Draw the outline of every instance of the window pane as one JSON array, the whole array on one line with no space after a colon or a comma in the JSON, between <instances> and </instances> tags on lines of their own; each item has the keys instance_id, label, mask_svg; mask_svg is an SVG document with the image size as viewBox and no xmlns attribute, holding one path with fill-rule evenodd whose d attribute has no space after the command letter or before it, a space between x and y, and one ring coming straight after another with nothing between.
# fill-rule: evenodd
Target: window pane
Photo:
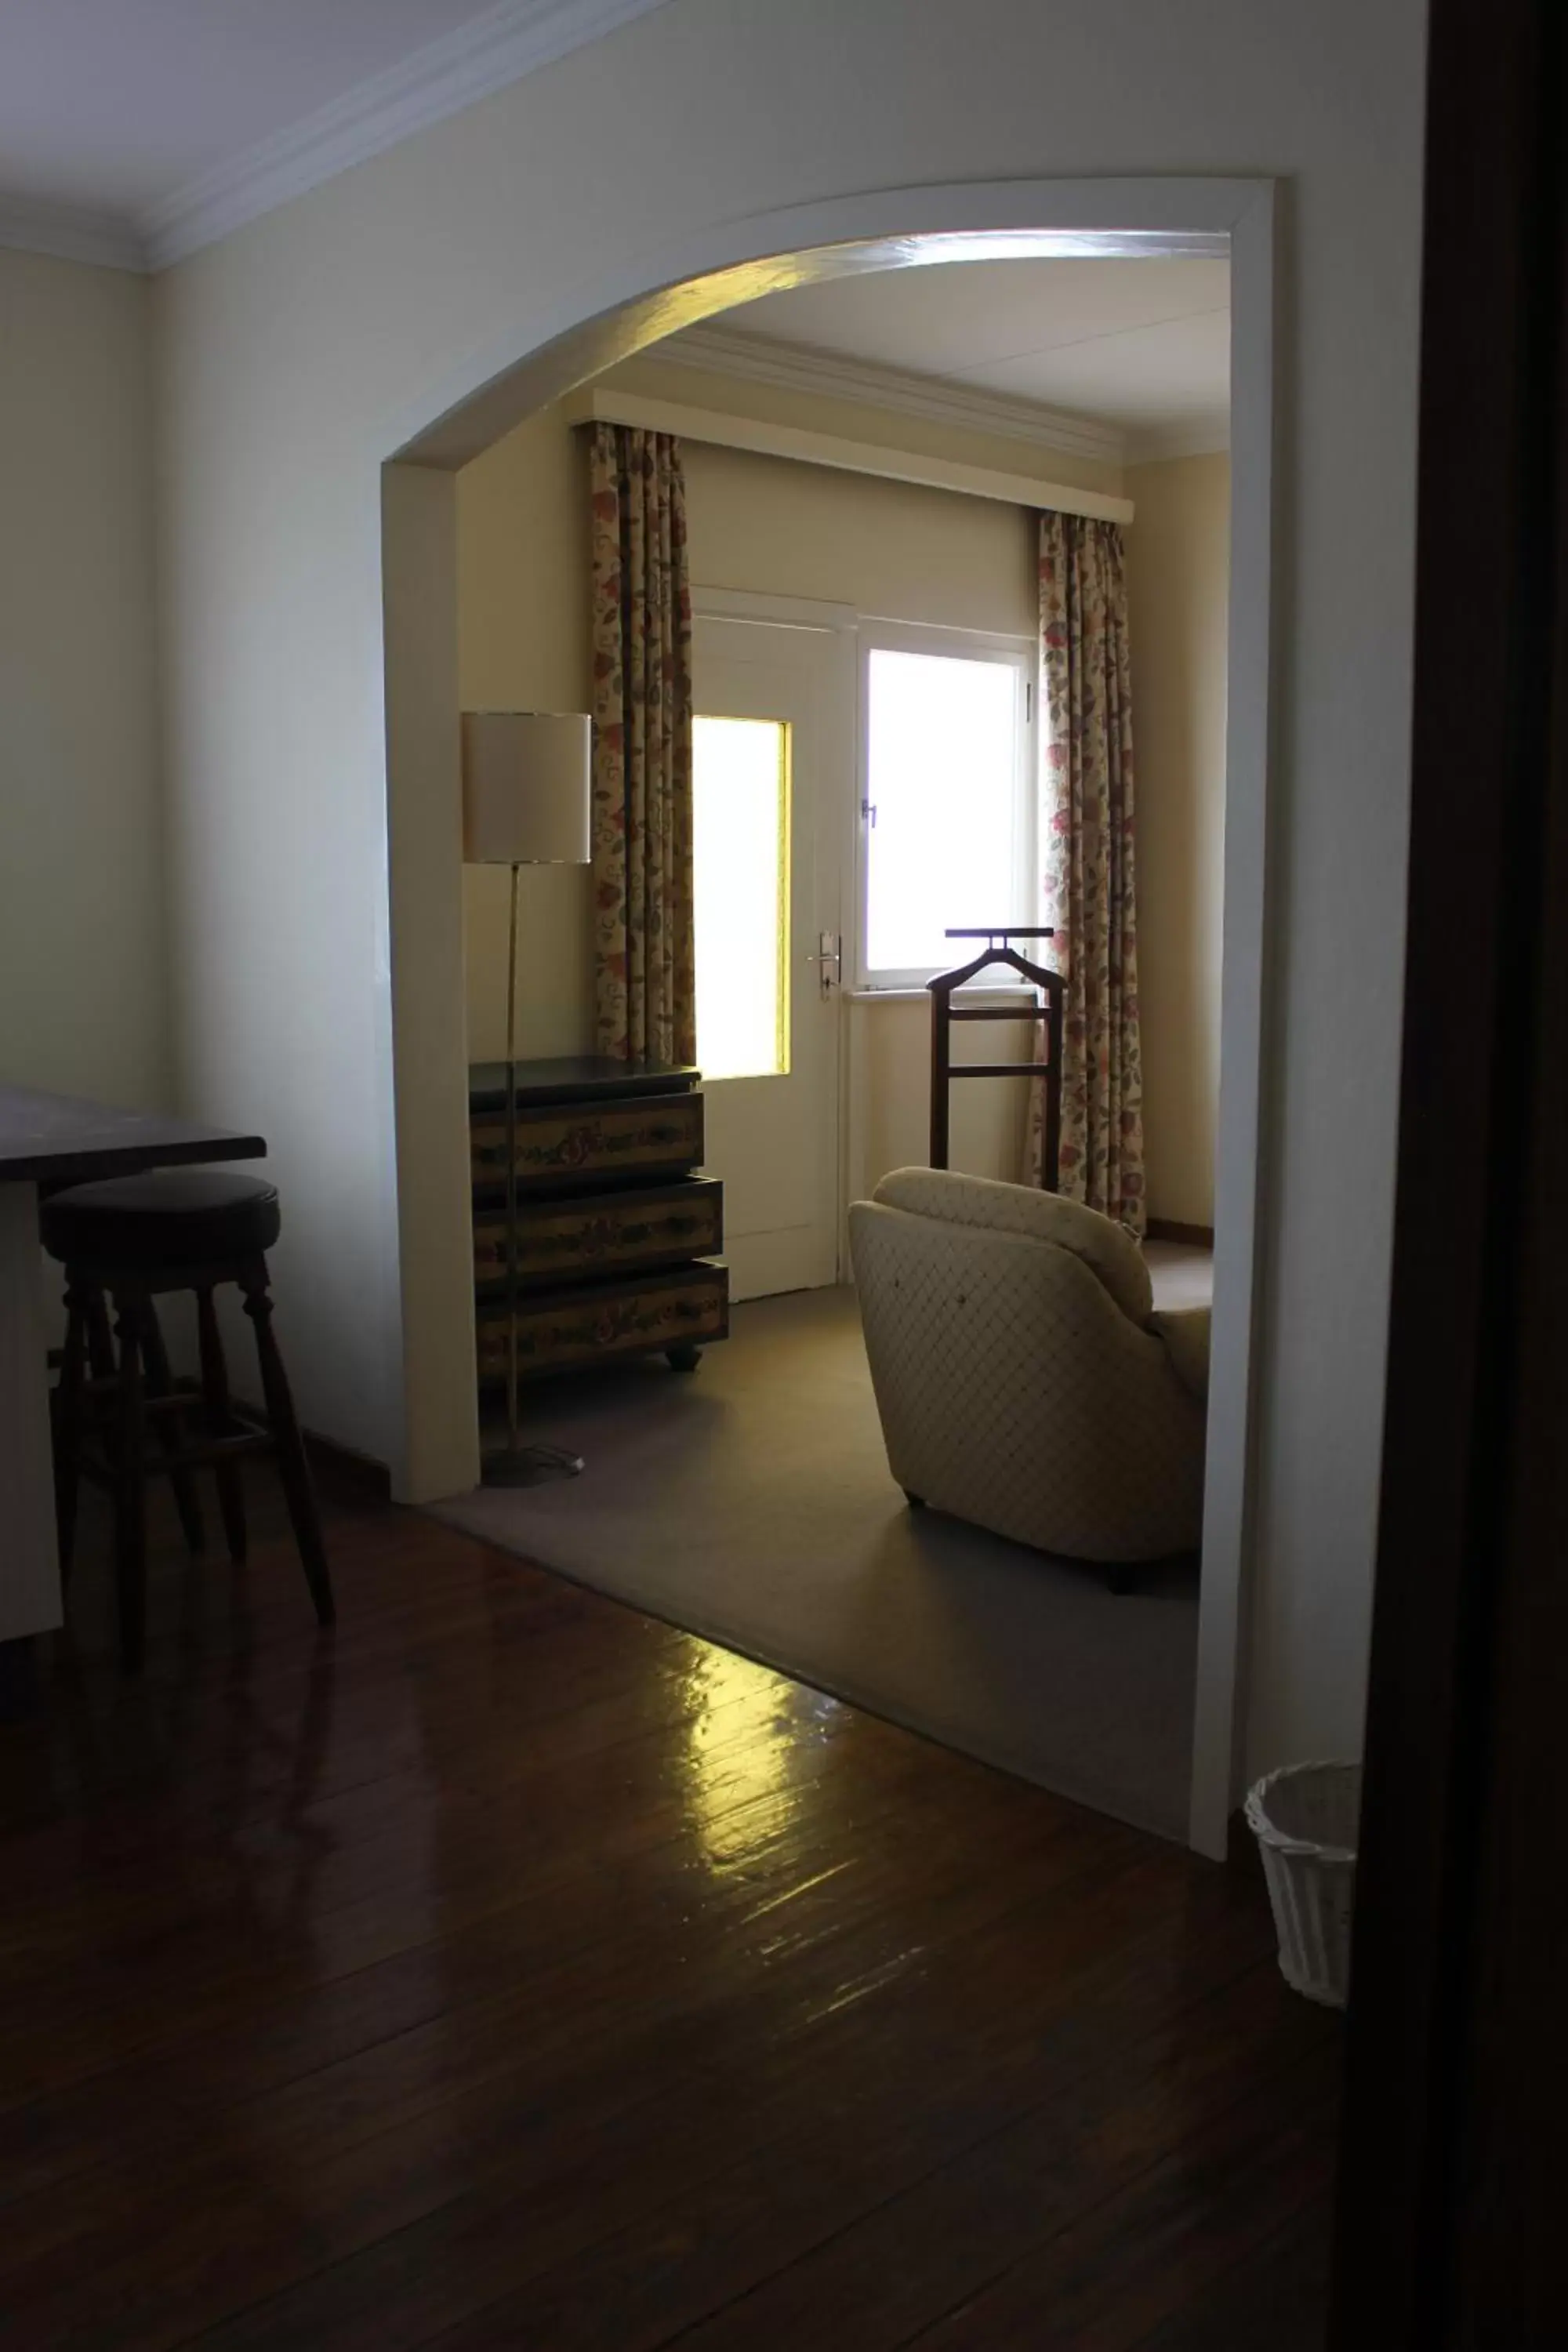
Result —
<instances>
[{"instance_id":1,"label":"window pane","mask_svg":"<svg viewBox=\"0 0 1568 2352\"><path fill-rule=\"evenodd\" d=\"M938 971L958 959L944 928L1025 922L1032 919L1018 898L1021 878L1015 871L1016 671L1007 663L872 649L868 659L867 795L875 813L867 832L867 967L871 971Z\"/></svg>"},{"instance_id":2,"label":"window pane","mask_svg":"<svg viewBox=\"0 0 1568 2352\"><path fill-rule=\"evenodd\" d=\"M784 722L698 716L694 722L694 835L696 985L699 1063L707 1079L779 1074L789 1069L785 950L788 933L789 729Z\"/></svg>"}]
</instances>

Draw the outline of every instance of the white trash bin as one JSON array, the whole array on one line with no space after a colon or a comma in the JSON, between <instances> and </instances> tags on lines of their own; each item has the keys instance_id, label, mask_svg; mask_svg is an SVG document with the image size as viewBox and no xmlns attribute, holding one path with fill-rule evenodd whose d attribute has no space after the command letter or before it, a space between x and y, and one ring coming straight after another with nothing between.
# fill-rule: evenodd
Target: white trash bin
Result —
<instances>
[{"instance_id":1,"label":"white trash bin","mask_svg":"<svg viewBox=\"0 0 1568 2352\"><path fill-rule=\"evenodd\" d=\"M1246 1818L1258 1842L1279 1945L1279 1965L1288 1983L1307 1998L1342 2010L1346 2004L1350 1979L1351 1933L1361 1789L1361 1765L1342 1762L1316 1762L1281 1768L1259 1780L1247 1797Z\"/></svg>"}]
</instances>

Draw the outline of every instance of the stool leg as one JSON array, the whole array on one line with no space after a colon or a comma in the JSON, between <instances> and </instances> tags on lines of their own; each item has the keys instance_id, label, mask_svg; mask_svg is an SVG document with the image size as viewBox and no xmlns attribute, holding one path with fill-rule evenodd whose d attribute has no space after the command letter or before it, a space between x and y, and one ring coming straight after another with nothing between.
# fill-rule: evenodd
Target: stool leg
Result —
<instances>
[{"instance_id":1,"label":"stool leg","mask_svg":"<svg viewBox=\"0 0 1568 2352\"><path fill-rule=\"evenodd\" d=\"M232 1422L226 1359L211 1287L203 1287L197 1294L198 1328L205 1423L209 1436L217 1437L230 1433ZM247 1558L247 1541L240 1469L237 1460L220 1461L216 1466L216 1478L228 1551L234 1563L242 1564Z\"/></svg>"},{"instance_id":2,"label":"stool leg","mask_svg":"<svg viewBox=\"0 0 1568 2352\"><path fill-rule=\"evenodd\" d=\"M66 1297L68 1322L60 1374L53 1400L53 1432L58 1552L62 1586L68 1584L73 1553L79 1495L83 1377L88 1343L89 1294L73 1280L68 1280Z\"/></svg>"},{"instance_id":3,"label":"stool leg","mask_svg":"<svg viewBox=\"0 0 1568 2352\"><path fill-rule=\"evenodd\" d=\"M128 1675L140 1671L144 1658L145 1598L145 1533L142 1486L142 1398L140 1360L141 1300L135 1293L116 1291L114 1297L119 1353L117 1435L113 1466L116 1537L116 1571L121 1666Z\"/></svg>"},{"instance_id":4,"label":"stool leg","mask_svg":"<svg viewBox=\"0 0 1568 2352\"><path fill-rule=\"evenodd\" d=\"M117 1437L116 1430L118 1364L110 1313L104 1291L95 1284L84 1286L87 1353L94 1389L85 1398L79 1426L95 1426L106 1458L111 1462Z\"/></svg>"},{"instance_id":5,"label":"stool leg","mask_svg":"<svg viewBox=\"0 0 1568 2352\"><path fill-rule=\"evenodd\" d=\"M84 1288L85 1314L89 1363L94 1380L114 1380L117 1367L110 1319L103 1292L94 1285Z\"/></svg>"},{"instance_id":6,"label":"stool leg","mask_svg":"<svg viewBox=\"0 0 1568 2352\"><path fill-rule=\"evenodd\" d=\"M168 1398L175 1392L174 1381L154 1303L150 1297L142 1302L141 1312L141 1350L145 1370L146 1393L153 1398ZM189 1467L177 1467L168 1472L188 1549L198 1555L205 1549L205 1532L195 1481ZM180 1414L172 1414L166 1419L173 1431L173 1444L165 1451L176 1451L184 1441Z\"/></svg>"},{"instance_id":7,"label":"stool leg","mask_svg":"<svg viewBox=\"0 0 1568 2352\"><path fill-rule=\"evenodd\" d=\"M313 1484L283 1364L271 1327L272 1309L265 1262L259 1262L239 1276L247 1313L253 1322L266 1407L292 1527L319 1622L324 1625L335 1622L335 1610L328 1566L322 1544Z\"/></svg>"}]
</instances>

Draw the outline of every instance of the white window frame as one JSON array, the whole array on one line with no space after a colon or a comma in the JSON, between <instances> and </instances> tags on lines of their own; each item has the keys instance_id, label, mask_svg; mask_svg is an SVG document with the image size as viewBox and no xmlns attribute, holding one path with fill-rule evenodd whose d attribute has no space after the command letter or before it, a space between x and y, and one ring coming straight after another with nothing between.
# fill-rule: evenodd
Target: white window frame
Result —
<instances>
[{"instance_id":1,"label":"white window frame","mask_svg":"<svg viewBox=\"0 0 1568 2352\"><path fill-rule=\"evenodd\" d=\"M1038 796L1037 730L1038 650L1035 638L862 616L858 630L858 657L852 968L857 992L876 994L923 990L939 967L871 971L866 958L871 841L869 783L869 677L871 655L879 651L912 653L996 663L1014 669L1016 681L1013 867L1017 906L997 911L1020 926L1039 922L1037 860ZM953 942L952 963L965 960L963 942Z\"/></svg>"}]
</instances>

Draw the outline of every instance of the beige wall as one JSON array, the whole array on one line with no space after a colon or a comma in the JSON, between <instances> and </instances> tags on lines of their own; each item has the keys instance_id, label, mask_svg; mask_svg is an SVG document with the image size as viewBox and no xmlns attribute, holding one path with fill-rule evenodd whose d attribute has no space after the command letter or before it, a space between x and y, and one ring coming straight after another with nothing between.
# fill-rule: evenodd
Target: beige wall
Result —
<instances>
[{"instance_id":1,"label":"beige wall","mask_svg":"<svg viewBox=\"0 0 1568 2352\"><path fill-rule=\"evenodd\" d=\"M554 407L520 426L457 476L459 692L462 708L584 711L590 708L590 607L585 445ZM518 1052L522 1057L593 1051L590 870L541 867L520 874ZM463 873L468 1058L498 1058L504 1054L509 879L504 868L468 867Z\"/></svg>"},{"instance_id":2,"label":"beige wall","mask_svg":"<svg viewBox=\"0 0 1568 2352\"><path fill-rule=\"evenodd\" d=\"M667 0L668 5L321 186L168 272L158 287L171 790L178 847L175 949L186 1100L219 1117L240 1111L268 1131L289 1208L279 1287L308 1419L381 1458L405 1458L399 1253L422 1247L417 1218L399 1229L394 1118L380 470L389 457L468 393L628 290L763 253L811 214L848 189L896 191L1037 177L1272 175L1285 185L1275 555L1277 665L1267 1079L1250 1602L1249 1767L1358 1746L1374 1544L1391 1238L1407 821L1425 0L1171 0L1158 12L1106 7L1101 0ZM879 199L874 226L909 227L919 196ZM447 1077L406 1060L395 1086L415 1098ZM431 874L428 889L458 898L458 875Z\"/></svg>"},{"instance_id":3,"label":"beige wall","mask_svg":"<svg viewBox=\"0 0 1568 2352\"><path fill-rule=\"evenodd\" d=\"M881 1177L894 1168L930 1162L931 1004L923 991L917 995L893 994L879 1003L857 1002L850 1006L848 1034L848 1198L867 1198ZM1026 1082L1003 1078L960 1083L950 1089L949 1167L1014 1182L1022 1177L1027 1093ZM1030 1051L1030 1024L1000 1021L953 1029L953 1062L1024 1062Z\"/></svg>"},{"instance_id":4,"label":"beige wall","mask_svg":"<svg viewBox=\"0 0 1568 2352\"><path fill-rule=\"evenodd\" d=\"M687 447L689 541L694 580L701 585L841 603L868 616L1030 637L1037 625L1036 527L1032 514L1004 503L694 443ZM848 1184L850 1197L862 1197L890 1167L926 1160L929 1140L929 1006L895 998L850 1003L846 1016ZM984 1174L1013 1177L1018 1171L1025 1090L1003 1081L957 1089L951 1163ZM854 429L841 404L795 400L776 418L909 447L905 428L922 421L859 411ZM1119 491L1119 472L1019 443L1009 468ZM997 447L927 425L926 453L998 465ZM1000 1026L989 1035L997 1059L1020 1052ZM710 376L707 400L724 396Z\"/></svg>"},{"instance_id":5,"label":"beige wall","mask_svg":"<svg viewBox=\"0 0 1568 2352\"><path fill-rule=\"evenodd\" d=\"M0 1081L152 1107L166 1101L173 1083L165 957L163 851L156 735L149 294L146 281L121 273L0 249Z\"/></svg>"},{"instance_id":6,"label":"beige wall","mask_svg":"<svg viewBox=\"0 0 1568 2352\"><path fill-rule=\"evenodd\" d=\"M1126 486L1137 510L1127 538L1138 813L1139 954L1149 1208L1153 1217L1209 1227L1214 1223L1214 1151L1219 1072L1221 938L1226 748L1229 457L1218 453L1139 466L1129 470Z\"/></svg>"},{"instance_id":7,"label":"beige wall","mask_svg":"<svg viewBox=\"0 0 1568 2352\"><path fill-rule=\"evenodd\" d=\"M1118 470L1021 443L1011 448L1011 468L1130 494L1138 509L1128 536L1140 795L1141 959L1151 1209L1160 1218L1212 1225L1214 1128L1217 1095L1229 459L1220 454ZM1005 504L742 452L686 439L691 576L696 585L832 601L879 616L1011 635L1032 635L1037 615L1033 515ZM459 667L464 708L586 709L589 690L585 439L555 406L518 427L458 475ZM858 1198L890 1167L925 1159L929 1113L929 1022L925 999L852 1006L848 1034L849 1192ZM592 1051L591 896L586 871L540 868L521 877L519 1046L524 1055ZM611 380L654 396L829 431L852 423L872 445L909 446L904 428L921 426L927 454L996 463L1001 447L925 424L671 366L650 357L613 371ZM468 1030L472 1059L503 1053L508 896L502 871L471 867L465 875ZM952 1162L977 1173L1012 1177L1020 1170L1024 1089L1002 1082L954 1090ZM1021 1058L1026 1031L962 1033L973 1058Z\"/></svg>"},{"instance_id":8,"label":"beige wall","mask_svg":"<svg viewBox=\"0 0 1568 2352\"><path fill-rule=\"evenodd\" d=\"M1032 635L1037 611L1033 516L1006 504L685 440L689 557L693 585L834 602L884 617L1012 635ZM459 669L464 707L586 709L589 694L586 480L584 438L555 407L521 425L458 476ZM854 1004L848 1015L850 1192L858 1197L889 1167L925 1158L929 1110L929 1026L925 1002ZM519 1050L526 1055L593 1050L590 880L585 871L540 868L520 877ZM468 1038L474 1060L503 1053L509 885L500 869L465 872ZM836 431L845 404L775 394L766 409L756 397L772 390L645 362L614 371L615 379L653 395ZM1020 1154L1023 1090L1002 1082L957 1090L952 1163L988 1174L1016 1175ZM1010 469L1120 489L1116 469L1015 444ZM925 453L974 463L997 461L994 446L924 425ZM905 418L854 411L858 439L906 447ZM989 1036L994 1059L1024 1050L1001 1030Z\"/></svg>"},{"instance_id":9,"label":"beige wall","mask_svg":"<svg viewBox=\"0 0 1568 2352\"><path fill-rule=\"evenodd\" d=\"M1036 605L1033 520L1022 509L1000 502L693 443L687 445L689 547L694 584L840 602L865 614L1003 634L1033 635Z\"/></svg>"}]
</instances>

